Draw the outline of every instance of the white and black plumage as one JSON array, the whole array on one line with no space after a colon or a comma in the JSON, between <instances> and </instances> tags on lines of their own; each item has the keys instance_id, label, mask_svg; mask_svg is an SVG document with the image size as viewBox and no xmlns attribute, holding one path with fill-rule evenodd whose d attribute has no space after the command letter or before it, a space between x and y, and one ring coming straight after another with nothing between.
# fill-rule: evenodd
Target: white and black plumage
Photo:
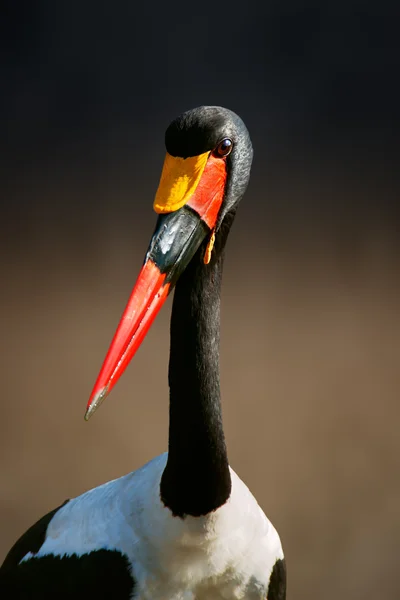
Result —
<instances>
[{"instance_id":1,"label":"white and black plumage","mask_svg":"<svg viewBox=\"0 0 400 600\"><path fill-rule=\"evenodd\" d=\"M279 536L246 486L229 466L222 424L219 379L220 290L225 243L239 202L248 184L253 150L247 130L237 114L219 107L200 107L183 114L170 125L166 133L167 155L154 206L160 216L142 269L90 399L86 417L97 408L115 384L138 347L169 292L176 286L171 322L169 451L134 472L96 488L64 504L41 519L18 540L7 556L0 571L0 595L2 599L57 599L220 600L284 600L286 595L286 568Z\"/></svg>"}]
</instances>

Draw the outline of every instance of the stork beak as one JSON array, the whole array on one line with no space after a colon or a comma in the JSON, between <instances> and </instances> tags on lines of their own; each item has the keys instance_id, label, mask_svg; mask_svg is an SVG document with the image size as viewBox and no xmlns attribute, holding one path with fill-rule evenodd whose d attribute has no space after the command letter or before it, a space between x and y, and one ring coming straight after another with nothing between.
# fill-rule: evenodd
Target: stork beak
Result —
<instances>
[{"instance_id":1,"label":"stork beak","mask_svg":"<svg viewBox=\"0 0 400 600\"><path fill-rule=\"evenodd\" d=\"M141 270L117 329L92 392L86 409L85 420L89 419L113 388L138 349L156 316L176 282L204 240L208 237L213 241L214 231L224 194L226 178L226 161L207 153L198 156L182 159L167 154L159 186L154 203L154 209L160 214ZM210 244L204 262L209 262Z\"/></svg>"}]
</instances>

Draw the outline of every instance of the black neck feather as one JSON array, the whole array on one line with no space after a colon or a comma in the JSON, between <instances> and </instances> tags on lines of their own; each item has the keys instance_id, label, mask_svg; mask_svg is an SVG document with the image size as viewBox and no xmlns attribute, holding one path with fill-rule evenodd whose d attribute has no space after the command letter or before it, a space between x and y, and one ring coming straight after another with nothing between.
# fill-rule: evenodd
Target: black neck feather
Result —
<instances>
[{"instance_id":1,"label":"black neck feather","mask_svg":"<svg viewBox=\"0 0 400 600\"><path fill-rule=\"evenodd\" d=\"M204 265L203 259L205 248L203 244L179 280L176 287L171 320L171 345L169 371L170 399L169 451L168 460L161 482L161 500L177 516L191 515L196 516L204 515L223 505L230 496L231 484L221 413L219 367L220 307L220 295L225 242L234 214L226 216L217 237L210 265Z\"/></svg>"}]
</instances>

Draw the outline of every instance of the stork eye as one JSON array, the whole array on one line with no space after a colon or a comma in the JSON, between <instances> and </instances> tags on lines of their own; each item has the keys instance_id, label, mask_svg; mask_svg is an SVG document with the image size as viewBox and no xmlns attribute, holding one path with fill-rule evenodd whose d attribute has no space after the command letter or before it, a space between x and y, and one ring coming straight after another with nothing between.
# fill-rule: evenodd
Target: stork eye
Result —
<instances>
[{"instance_id":1,"label":"stork eye","mask_svg":"<svg viewBox=\"0 0 400 600\"><path fill-rule=\"evenodd\" d=\"M224 157L230 154L230 153L232 149L233 145L232 141L228 138L225 138L219 143L214 152L214 154L218 157Z\"/></svg>"}]
</instances>

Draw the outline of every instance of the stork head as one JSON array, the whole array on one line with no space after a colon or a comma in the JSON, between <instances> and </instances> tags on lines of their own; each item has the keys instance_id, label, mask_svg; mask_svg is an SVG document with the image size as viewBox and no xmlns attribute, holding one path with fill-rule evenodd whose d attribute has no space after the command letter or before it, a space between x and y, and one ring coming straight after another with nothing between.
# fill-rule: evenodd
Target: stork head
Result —
<instances>
[{"instance_id":1,"label":"stork head","mask_svg":"<svg viewBox=\"0 0 400 600\"><path fill-rule=\"evenodd\" d=\"M85 420L89 418L115 385L142 342L154 319L181 274L193 258L200 246L204 246L204 261L207 265L211 259L215 240L227 214L235 210L248 184L253 153L249 134L242 120L233 112L225 108L202 106L183 113L170 124L165 133L166 156L153 206L159 217L142 267L87 405Z\"/></svg>"}]
</instances>

